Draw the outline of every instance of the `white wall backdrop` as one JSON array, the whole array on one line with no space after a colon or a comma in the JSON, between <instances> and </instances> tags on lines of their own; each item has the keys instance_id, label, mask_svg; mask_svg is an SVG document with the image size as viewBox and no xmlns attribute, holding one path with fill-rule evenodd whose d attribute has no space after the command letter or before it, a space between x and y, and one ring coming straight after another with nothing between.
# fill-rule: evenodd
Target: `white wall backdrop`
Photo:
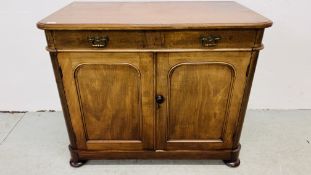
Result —
<instances>
[{"instance_id":1,"label":"white wall backdrop","mask_svg":"<svg viewBox=\"0 0 311 175\"><path fill-rule=\"evenodd\" d=\"M311 1L305 0L236 0L240 3L256 11L273 20L274 25L266 30L264 39L265 49L261 52L254 80L251 98L250 97L249 108L254 109L311 109L311 56L310 52L311 42L311 10L310 12ZM17 0L12 0L8 1L1 1L0 6L0 49L1 53L0 60L0 110L25 110L34 111L42 109L51 109L60 110L61 108L56 86L48 53L45 49L46 44L43 31L36 29L36 22L58 9L71 2L70 0L29 0L25 1Z\"/></svg>"}]
</instances>

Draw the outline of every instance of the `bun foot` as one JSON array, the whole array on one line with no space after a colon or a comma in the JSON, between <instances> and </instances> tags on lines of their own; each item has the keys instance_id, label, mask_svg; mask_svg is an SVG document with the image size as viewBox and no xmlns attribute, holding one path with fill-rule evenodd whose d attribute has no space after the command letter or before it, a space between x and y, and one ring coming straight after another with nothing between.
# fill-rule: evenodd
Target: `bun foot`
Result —
<instances>
[{"instance_id":1,"label":"bun foot","mask_svg":"<svg viewBox=\"0 0 311 175\"><path fill-rule=\"evenodd\" d=\"M70 164L72 167L76 167L74 168L80 167L86 163L86 161L84 160L75 161L72 159L70 160Z\"/></svg>"},{"instance_id":2,"label":"bun foot","mask_svg":"<svg viewBox=\"0 0 311 175\"><path fill-rule=\"evenodd\" d=\"M235 159L237 160L223 160L224 163L228 166L234 168L234 167L238 167L240 164L240 159Z\"/></svg>"}]
</instances>

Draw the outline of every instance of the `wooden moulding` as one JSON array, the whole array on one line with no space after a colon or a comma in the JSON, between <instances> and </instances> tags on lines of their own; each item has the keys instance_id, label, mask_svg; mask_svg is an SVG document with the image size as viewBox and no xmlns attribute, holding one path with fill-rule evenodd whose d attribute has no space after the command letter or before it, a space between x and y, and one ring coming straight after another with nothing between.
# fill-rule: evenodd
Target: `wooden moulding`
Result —
<instances>
[{"instance_id":1,"label":"wooden moulding","mask_svg":"<svg viewBox=\"0 0 311 175\"><path fill-rule=\"evenodd\" d=\"M75 150L70 147L70 151L73 156L79 161L93 160L100 159L211 159L230 160L234 160L238 159L238 156L241 148L240 144L236 149L228 150L218 150L202 151L198 150L198 151L194 150L190 151L189 150L183 151L184 150L178 151L136 151L105 151L79 150Z\"/></svg>"},{"instance_id":2,"label":"wooden moulding","mask_svg":"<svg viewBox=\"0 0 311 175\"><path fill-rule=\"evenodd\" d=\"M256 25L246 24L236 24L236 26L225 26L225 24L212 25L204 24L193 26L189 26L189 24L181 24L173 26L167 25L157 25L159 26L151 25L104 25L106 26L98 25L89 25L73 24L69 26L64 24L50 25L43 23L38 22L37 27L44 30L98 30L155 30L155 28L159 30L174 30L191 29L189 30L196 29L240 29L247 28L245 29L254 28L258 28L258 29L262 28L266 28L272 26L272 23L267 22L265 23L257 23Z\"/></svg>"},{"instance_id":3,"label":"wooden moulding","mask_svg":"<svg viewBox=\"0 0 311 175\"><path fill-rule=\"evenodd\" d=\"M229 48L209 49L177 49L179 48L173 49L59 49L51 48L47 47L46 50L50 52L92 52L96 53L105 52L109 53L116 52L128 53L135 52L159 52L233 52L231 51L247 52L257 50L261 50L265 47L262 45L260 45L260 46L252 48Z\"/></svg>"}]
</instances>

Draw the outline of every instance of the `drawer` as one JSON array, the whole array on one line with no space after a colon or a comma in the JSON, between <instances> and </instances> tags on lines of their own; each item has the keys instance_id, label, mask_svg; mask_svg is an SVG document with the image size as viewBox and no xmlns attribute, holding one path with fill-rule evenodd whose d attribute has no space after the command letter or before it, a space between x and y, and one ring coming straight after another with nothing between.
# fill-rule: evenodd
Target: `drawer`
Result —
<instances>
[{"instance_id":1,"label":"drawer","mask_svg":"<svg viewBox=\"0 0 311 175\"><path fill-rule=\"evenodd\" d=\"M171 49L175 48L186 49L186 48L193 49L204 49L227 48L249 48L254 47L256 38L257 31L256 29L250 30L241 29L237 30L231 29L224 30L180 30L146 31L69 31L54 31L54 45L56 49L129 49Z\"/></svg>"},{"instance_id":2,"label":"drawer","mask_svg":"<svg viewBox=\"0 0 311 175\"><path fill-rule=\"evenodd\" d=\"M140 31L74 31L54 31L53 36L54 34L54 45L56 49L114 49L112 48L126 49L130 48L132 49L136 49L144 47L144 32Z\"/></svg>"},{"instance_id":3,"label":"drawer","mask_svg":"<svg viewBox=\"0 0 311 175\"><path fill-rule=\"evenodd\" d=\"M168 48L205 48L209 49L220 48L245 48L254 47L257 31L258 30L237 30L231 29L229 30L211 30L189 31L177 31L165 32L163 33L164 41L163 47Z\"/></svg>"}]
</instances>

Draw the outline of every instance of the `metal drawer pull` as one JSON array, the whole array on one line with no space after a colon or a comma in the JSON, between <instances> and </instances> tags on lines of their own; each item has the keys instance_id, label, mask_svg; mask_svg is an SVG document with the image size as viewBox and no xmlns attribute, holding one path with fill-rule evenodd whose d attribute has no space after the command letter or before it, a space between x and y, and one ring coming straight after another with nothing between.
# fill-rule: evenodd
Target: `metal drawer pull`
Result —
<instances>
[{"instance_id":1,"label":"metal drawer pull","mask_svg":"<svg viewBox=\"0 0 311 175\"><path fill-rule=\"evenodd\" d=\"M109 39L108 36L98 37L100 36L90 36L92 37L88 37L88 40L92 47L101 48L103 48L107 46L108 44Z\"/></svg>"},{"instance_id":2,"label":"metal drawer pull","mask_svg":"<svg viewBox=\"0 0 311 175\"><path fill-rule=\"evenodd\" d=\"M201 43L203 47L213 47L217 45L218 41L222 40L220 39L222 38L218 35L207 35L209 36L204 36L200 38Z\"/></svg>"}]
</instances>

